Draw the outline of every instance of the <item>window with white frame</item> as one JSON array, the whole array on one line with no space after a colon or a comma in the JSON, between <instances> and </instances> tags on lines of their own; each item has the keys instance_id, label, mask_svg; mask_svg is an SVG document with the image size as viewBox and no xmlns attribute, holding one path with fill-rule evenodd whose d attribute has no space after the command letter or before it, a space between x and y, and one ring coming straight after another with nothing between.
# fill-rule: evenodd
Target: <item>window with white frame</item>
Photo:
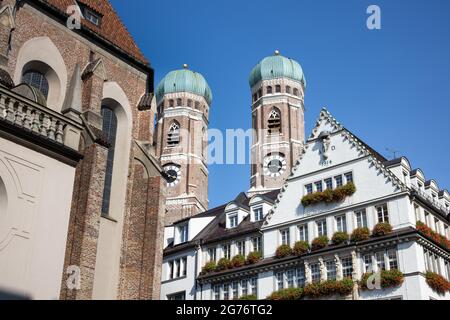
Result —
<instances>
[{"instance_id":1,"label":"window with white frame","mask_svg":"<svg viewBox=\"0 0 450 320\"><path fill-rule=\"evenodd\" d=\"M187 274L187 257L180 257L182 258L175 259L168 262L168 280L176 279L178 278L185 277Z\"/></svg>"},{"instance_id":2,"label":"window with white frame","mask_svg":"<svg viewBox=\"0 0 450 320\"><path fill-rule=\"evenodd\" d=\"M223 300L227 301L228 300L230 299L230 285L228 284L224 284L223 287Z\"/></svg>"},{"instance_id":3,"label":"window with white frame","mask_svg":"<svg viewBox=\"0 0 450 320\"><path fill-rule=\"evenodd\" d=\"M346 278L351 278L353 273L353 264L352 259L351 257L347 257L342 259L341 258L343 277Z\"/></svg>"},{"instance_id":4,"label":"window with white frame","mask_svg":"<svg viewBox=\"0 0 450 320\"><path fill-rule=\"evenodd\" d=\"M325 219L323 220L321 220L316 223L317 227L318 237L327 236L327 224Z\"/></svg>"},{"instance_id":5,"label":"window with white frame","mask_svg":"<svg viewBox=\"0 0 450 320\"><path fill-rule=\"evenodd\" d=\"M383 251L379 251L381 252L376 252L375 255L376 262L377 268L377 272L386 270L386 266L384 254L386 253Z\"/></svg>"},{"instance_id":6,"label":"window with white frame","mask_svg":"<svg viewBox=\"0 0 450 320\"><path fill-rule=\"evenodd\" d=\"M311 184L307 184L306 186L305 184L305 189L307 194L312 194L313 192L313 185Z\"/></svg>"},{"instance_id":7,"label":"window with white frame","mask_svg":"<svg viewBox=\"0 0 450 320\"><path fill-rule=\"evenodd\" d=\"M188 226L186 223L185 225L179 226L178 229L179 238L179 242L182 243L188 242Z\"/></svg>"},{"instance_id":8,"label":"window with white frame","mask_svg":"<svg viewBox=\"0 0 450 320\"><path fill-rule=\"evenodd\" d=\"M337 231L340 232L347 232L346 220L346 216L344 215L339 216L335 217Z\"/></svg>"},{"instance_id":9,"label":"window with white frame","mask_svg":"<svg viewBox=\"0 0 450 320\"><path fill-rule=\"evenodd\" d=\"M366 209L363 209L355 212L356 223L358 228L367 228L368 226L367 216Z\"/></svg>"},{"instance_id":10,"label":"window with white frame","mask_svg":"<svg viewBox=\"0 0 450 320\"><path fill-rule=\"evenodd\" d=\"M260 236L256 236L258 237L254 237L251 239L252 245L252 251L257 252L262 252L262 237Z\"/></svg>"},{"instance_id":11,"label":"window with white frame","mask_svg":"<svg viewBox=\"0 0 450 320\"><path fill-rule=\"evenodd\" d=\"M290 230L291 229L287 228L280 231L281 240L281 244L284 245L290 245Z\"/></svg>"},{"instance_id":12,"label":"window with white frame","mask_svg":"<svg viewBox=\"0 0 450 320\"><path fill-rule=\"evenodd\" d=\"M209 248L208 251L208 260L210 261L214 261L214 263L217 259L216 258L216 249L215 247L213 248Z\"/></svg>"},{"instance_id":13,"label":"window with white frame","mask_svg":"<svg viewBox=\"0 0 450 320\"><path fill-rule=\"evenodd\" d=\"M252 278L250 281L250 294L253 295L257 295L257 290L258 286L257 285L257 278Z\"/></svg>"},{"instance_id":14,"label":"window with white frame","mask_svg":"<svg viewBox=\"0 0 450 320\"><path fill-rule=\"evenodd\" d=\"M295 270L293 269L291 269L286 272L287 287L290 288L294 288L295 286Z\"/></svg>"},{"instance_id":15,"label":"window with white frame","mask_svg":"<svg viewBox=\"0 0 450 320\"><path fill-rule=\"evenodd\" d=\"M242 281L241 279L241 296L247 296L248 294L248 281L247 279L243 279Z\"/></svg>"},{"instance_id":16,"label":"window with white frame","mask_svg":"<svg viewBox=\"0 0 450 320\"><path fill-rule=\"evenodd\" d=\"M372 273L373 271L373 265L372 254L365 254L363 257L364 269L365 273Z\"/></svg>"},{"instance_id":17,"label":"window with white frame","mask_svg":"<svg viewBox=\"0 0 450 320\"><path fill-rule=\"evenodd\" d=\"M387 251L387 253L389 265L390 270L395 269L399 270L398 266L397 251L393 249L391 249Z\"/></svg>"},{"instance_id":18,"label":"window with white frame","mask_svg":"<svg viewBox=\"0 0 450 320\"><path fill-rule=\"evenodd\" d=\"M329 190L333 189L333 182L332 178L329 178L324 180L325 181L325 185L326 189L331 189Z\"/></svg>"},{"instance_id":19,"label":"window with white frame","mask_svg":"<svg viewBox=\"0 0 450 320\"><path fill-rule=\"evenodd\" d=\"M344 174L346 181L347 184L350 183L354 182L353 181L353 173L351 172L346 173Z\"/></svg>"},{"instance_id":20,"label":"window with white frame","mask_svg":"<svg viewBox=\"0 0 450 320\"><path fill-rule=\"evenodd\" d=\"M283 272L279 272L277 273L276 274L277 290L281 290L284 289L284 274Z\"/></svg>"},{"instance_id":21,"label":"window with white frame","mask_svg":"<svg viewBox=\"0 0 450 320\"><path fill-rule=\"evenodd\" d=\"M315 187L317 192L322 192L323 190L323 186L322 181L318 181L314 183Z\"/></svg>"},{"instance_id":22,"label":"window with white frame","mask_svg":"<svg viewBox=\"0 0 450 320\"><path fill-rule=\"evenodd\" d=\"M428 227L430 223L430 213L426 211L425 210L425 215L424 213L425 219L425 223Z\"/></svg>"},{"instance_id":23,"label":"window with white frame","mask_svg":"<svg viewBox=\"0 0 450 320\"><path fill-rule=\"evenodd\" d=\"M301 288L305 286L306 285L306 281L305 270L304 266L300 266L302 267L297 268L297 276L296 274L297 287Z\"/></svg>"},{"instance_id":24,"label":"window with white frame","mask_svg":"<svg viewBox=\"0 0 450 320\"><path fill-rule=\"evenodd\" d=\"M340 187L343 186L343 179L342 175L337 175L339 176L335 176L334 180L335 178L335 181L336 187Z\"/></svg>"},{"instance_id":25,"label":"window with white frame","mask_svg":"<svg viewBox=\"0 0 450 320\"><path fill-rule=\"evenodd\" d=\"M255 221L259 221L263 220L264 217L263 212L263 207L261 206L262 207L257 207L253 210L254 214L254 219Z\"/></svg>"},{"instance_id":26,"label":"window with white frame","mask_svg":"<svg viewBox=\"0 0 450 320\"><path fill-rule=\"evenodd\" d=\"M213 296L213 300L220 300L221 287L223 286L219 285L214 285L213 288Z\"/></svg>"},{"instance_id":27,"label":"window with white frame","mask_svg":"<svg viewBox=\"0 0 450 320\"><path fill-rule=\"evenodd\" d=\"M222 252L223 258L230 259L231 259L231 245L229 244L224 244L222 247Z\"/></svg>"},{"instance_id":28,"label":"window with white frame","mask_svg":"<svg viewBox=\"0 0 450 320\"><path fill-rule=\"evenodd\" d=\"M334 258L333 260L326 261L325 266L326 264L327 274L327 280L336 280L337 276L336 265Z\"/></svg>"},{"instance_id":29,"label":"window with white frame","mask_svg":"<svg viewBox=\"0 0 450 320\"><path fill-rule=\"evenodd\" d=\"M376 206L376 208L378 220L379 223L389 223L389 217L388 208L387 204L382 204L384 205Z\"/></svg>"},{"instance_id":30,"label":"window with white frame","mask_svg":"<svg viewBox=\"0 0 450 320\"><path fill-rule=\"evenodd\" d=\"M237 282L233 282L231 286L232 290L232 298L233 300L238 299L239 295L239 283Z\"/></svg>"},{"instance_id":31,"label":"window with white frame","mask_svg":"<svg viewBox=\"0 0 450 320\"><path fill-rule=\"evenodd\" d=\"M245 251L246 247L245 245L245 241L240 241L236 242L237 253L238 255L242 255L245 256Z\"/></svg>"},{"instance_id":32,"label":"window with white frame","mask_svg":"<svg viewBox=\"0 0 450 320\"><path fill-rule=\"evenodd\" d=\"M419 222L421 220L420 217L420 207L418 205L414 205L414 209L415 213L416 222Z\"/></svg>"},{"instance_id":33,"label":"window with white frame","mask_svg":"<svg viewBox=\"0 0 450 320\"><path fill-rule=\"evenodd\" d=\"M310 265L311 274L311 278L313 283L317 283L320 282L320 267L318 263L315 263Z\"/></svg>"},{"instance_id":34,"label":"window with white frame","mask_svg":"<svg viewBox=\"0 0 450 320\"><path fill-rule=\"evenodd\" d=\"M238 225L238 215L236 214L231 214L233 215L229 215L229 224L230 228L236 228Z\"/></svg>"},{"instance_id":35,"label":"window with white frame","mask_svg":"<svg viewBox=\"0 0 450 320\"><path fill-rule=\"evenodd\" d=\"M308 228L307 224L303 224L303 225L298 226L299 241L304 241L308 242Z\"/></svg>"},{"instance_id":36,"label":"window with white frame","mask_svg":"<svg viewBox=\"0 0 450 320\"><path fill-rule=\"evenodd\" d=\"M434 227L436 232L440 234L441 234L440 225L440 220L436 218L434 220Z\"/></svg>"},{"instance_id":37,"label":"window with white frame","mask_svg":"<svg viewBox=\"0 0 450 320\"><path fill-rule=\"evenodd\" d=\"M181 301L185 300L186 296L186 293L184 292L179 292L181 293L172 294L167 296L167 300L172 301Z\"/></svg>"}]
</instances>

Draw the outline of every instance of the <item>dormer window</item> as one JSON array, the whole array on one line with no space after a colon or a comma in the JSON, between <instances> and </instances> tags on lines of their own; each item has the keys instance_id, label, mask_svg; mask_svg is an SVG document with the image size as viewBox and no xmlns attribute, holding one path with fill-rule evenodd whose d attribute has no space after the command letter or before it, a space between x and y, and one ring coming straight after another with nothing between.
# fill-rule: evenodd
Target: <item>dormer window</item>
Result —
<instances>
[{"instance_id":1,"label":"dormer window","mask_svg":"<svg viewBox=\"0 0 450 320\"><path fill-rule=\"evenodd\" d=\"M81 12L84 19L99 27L101 24L102 16L98 13L91 9L85 5L79 2L78 1L78 5L79 7Z\"/></svg>"},{"instance_id":2,"label":"dormer window","mask_svg":"<svg viewBox=\"0 0 450 320\"><path fill-rule=\"evenodd\" d=\"M188 225L186 224L182 226L180 226L178 227L179 239L179 243L183 243L188 242Z\"/></svg>"},{"instance_id":3,"label":"dormer window","mask_svg":"<svg viewBox=\"0 0 450 320\"><path fill-rule=\"evenodd\" d=\"M229 227L232 228L236 228L238 225L238 215L236 214L232 214L234 215L230 215L228 219L229 219Z\"/></svg>"},{"instance_id":4,"label":"dormer window","mask_svg":"<svg viewBox=\"0 0 450 320\"><path fill-rule=\"evenodd\" d=\"M258 207L253 210L254 212L254 219L255 221L259 221L263 220L264 216L263 213L263 209L262 207Z\"/></svg>"}]
</instances>

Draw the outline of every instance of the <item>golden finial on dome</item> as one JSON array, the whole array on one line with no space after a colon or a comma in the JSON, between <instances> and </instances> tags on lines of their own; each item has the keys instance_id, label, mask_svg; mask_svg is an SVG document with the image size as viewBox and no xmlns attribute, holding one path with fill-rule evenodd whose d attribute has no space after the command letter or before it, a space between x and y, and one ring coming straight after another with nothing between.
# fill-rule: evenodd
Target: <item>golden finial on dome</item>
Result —
<instances>
[{"instance_id":1,"label":"golden finial on dome","mask_svg":"<svg viewBox=\"0 0 450 320\"><path fill-rule=\"evenodd\" d=\"M276 56L280 55L280 51L279 50L275 50L274 54L275 52L275 55L278 55Z\"/></svg>"},{"instance_id":2,"label":"golden finial on dome","mask_svg":"<svg viewBox=\"0 0 450 320\"><path fill-rule=\"evenodd\" d=\"M186 69L190 68L189 67L188 64L183 64L183 68Z\"/></svg>"}]
</instances>

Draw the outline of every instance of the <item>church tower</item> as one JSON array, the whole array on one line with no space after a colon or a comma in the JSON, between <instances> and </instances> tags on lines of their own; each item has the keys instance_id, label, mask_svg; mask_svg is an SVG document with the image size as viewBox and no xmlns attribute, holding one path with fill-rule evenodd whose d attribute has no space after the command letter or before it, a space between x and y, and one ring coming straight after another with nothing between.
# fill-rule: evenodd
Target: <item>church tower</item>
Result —
<instances>
[{"instance_id":1,"label":"church tower","mask_svg":"<svg viewBox=\"0 0 450 320\"><path fill-rule=\"evenodd\" d=\"M167 74L159 84L156 90L156 95L158 110L157 136L155 140L157 152L167 178L166 225L207 210L208 206L208 191L207 146L207 135L209 112L212 99L211 90L204 77L199 73L189 70L187 65L183 65L183 69L173 71Z\"/></svg>"},{"instance_id":2,"label":"church tower","mask_svg":"<svg viewBox=\"0 0 450 320\"><path fill-rule=\"evenodd\" d=\"M298 158L304 141L304 97L306 82L301 66L297 61L284 57L276 50L274 55L265 58L255 66L251 73L249 81L252 95L252 126L254 133L251 154L251 185L250 194L262 193L281 188L285 180L289 175L293 166Z\"/></svg>"}]
</instances>

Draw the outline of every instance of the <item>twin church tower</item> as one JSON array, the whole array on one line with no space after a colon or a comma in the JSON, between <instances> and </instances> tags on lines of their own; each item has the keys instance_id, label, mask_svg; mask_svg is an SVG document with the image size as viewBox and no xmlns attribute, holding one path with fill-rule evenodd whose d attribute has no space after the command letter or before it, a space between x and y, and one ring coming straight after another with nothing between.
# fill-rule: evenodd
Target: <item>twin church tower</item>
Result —
<instances>
[{"instance_id":1,"label":"twin church tower","mask_svg":"<svg viewBox=\"0 0 450 320\"><path fill-rule=\"evenodd\" d=\"M156 90L156 97L158 109L158 125L156 141L157 155L160 160L167 178L166 225L209 209L208 208L207 134L212 98L211 90L202 74L189 70L186 64L183 69L169 72L159 84ZM304 97L306 82L301 66L297 61L284 57L276 50L274 55L265 58L253 68L249 80L252 97L252 126L254 133L251 149L251 174L249 194L264 193L281 188L299 156L304 140Z\"/></svg>"}]
</instances>

